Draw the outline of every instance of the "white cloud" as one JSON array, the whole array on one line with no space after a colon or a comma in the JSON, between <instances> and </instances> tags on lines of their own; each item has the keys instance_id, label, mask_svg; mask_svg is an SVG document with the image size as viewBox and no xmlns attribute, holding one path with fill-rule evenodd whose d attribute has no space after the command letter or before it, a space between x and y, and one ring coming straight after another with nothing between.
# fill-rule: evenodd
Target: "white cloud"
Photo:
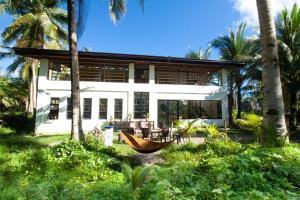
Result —
<instances>
[{"instance_id":1,"label":"white cloud","mask_svg":"<svg viewBox=\"0 0 300 200\"><path fill-rule=\"evenodd\" d=\"M233 2L233 6L235 10L237 10L240 14L240 20L238 21L244 21L251 26L257 27L258 25L258 17L256 5L256 0L230 0ZM270 0L271 2L272 9L274 17L275 15L276 17L285 6L289 9L291 9L294 3L297 3L300 7L300 0Z\"/></svg>"}]
</instances>

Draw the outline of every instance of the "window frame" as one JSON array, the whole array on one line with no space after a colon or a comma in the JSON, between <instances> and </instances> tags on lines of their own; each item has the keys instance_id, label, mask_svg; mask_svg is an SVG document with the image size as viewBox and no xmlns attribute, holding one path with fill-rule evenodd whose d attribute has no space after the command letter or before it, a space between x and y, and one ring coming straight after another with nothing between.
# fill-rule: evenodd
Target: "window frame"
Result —
<instances>
[{"instance_id":1,"label":"window frame","mask_svg":"<svg viewBox=\"0 0 300 200\"><path fill-rule=\"evenodd\" d=\"M92 105L93 99L91 98L83 98L83 109L82 118L86 120L91 120L92 118ZM91 100L91 103L90 104L86 104L86 100ZM86 113L89 112L90 117L86 117L85 114ZM87 108L88 108L90 109L86 111Z\"/></svg>"},{"instance_id":2,"label":"window frame","mask_svg":"<svg viewBox=\"0 0 300 200\"><path fill-rule=\"evenodd\" d=\"M114 101L114 119L121 120L123 119L123 99L121 98L115 98ZM119 105L121 108L119 112L119 110L117 111L116 107ZM116 116L120 113L121 113L121 116L120 119L118 115L118 119ZM119 101L119 99L121 103L120 104L116 104L116 101Z\"/></svg>"},{"instance_id":3,"label":"window frame","mask_svg":"<svg viewBox=\"0 0 300 200\"><path fill-rule=\"evenodd\" d=\"M149 92L134 92L134 114L133 118L136 119L145 119L148 112L149 115ZM147 94L147 100L146 98L147 102L146 100L147 103L145 103L145 99L143 95L146 94ZM139 98L137 100L136 95L139 94ZM137 101L142 102L144 103L138 104ZM137 112L137 107L141 107L140 108ZM137 116L137 113L139 113L139 116ZM146 110L143 109L146 108ZM142 106L142 110L141 108Z\"/></svg>"},{"instance_id":4,"label":"window frame","mask_svg":"<svg viewBox=\"0 0 300 200\"><path fill-rule=\"evenodd\" d=\"M99 114L98 112L99 116L98 116L100 120L107 120L107 115L108 111L107 113L108 107L108 99L106 98L99 98ZM101 100L106 100L106 104L104 104L105 106L105 111L101 111L101 105L102 107ZM101 113L105 113L105 118L103 118L101 117Z\"/></svg>"},{"instance_id":5,"label":"window frame","mask_svg":"<svg viewBox=\"0 0 300 200\"><path fill-rule=\"evenodd\" d=\"M58 120L59 118L59 110L60 98L58 97L50 97L50 103L48 109L49 109L48 120ZM54 114L51 114L55 112L57 116L57 118L52 118L51 116L53 115L54 117ZM51 108L53 106L58 108L54 109ZM53 101L58 101L58 103L56 102L53 103Z\"/></svg>"}]
</instances>

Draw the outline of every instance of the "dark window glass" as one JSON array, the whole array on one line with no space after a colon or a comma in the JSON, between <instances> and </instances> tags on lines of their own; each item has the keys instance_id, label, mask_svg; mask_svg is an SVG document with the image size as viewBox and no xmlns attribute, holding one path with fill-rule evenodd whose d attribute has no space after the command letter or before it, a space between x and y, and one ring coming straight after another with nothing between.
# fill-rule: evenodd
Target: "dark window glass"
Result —
<instances>
[{"instance_id":1,"label":"dark window glass","mask_svg":"<svg viewBox=\"0 0 300 200\"><path fill-rule=\"evenodd\" d=\"M99 100L99 119L107 119L107 99L102 98L100 99Z\"/></svg>"},{"instance_id":2,"label":"dark window glass","mask_svg":"<svg viewBox=\"0 0 300 200\"><path fill-rule=\"evenodd\" d=\"M86 119L91 119L92 103L92 98L84 98L83 113L83 118Z\"/></svg>"},{"instance_id":3,"label":"dark window glass","mask_svg":"<svg viewBox=\"0 0 300 200\"><path fill-rule=\"evenodd\" d=\"M123 102L123 100L121 99L115 99L114 114L114 118L117 119L122 119Z\"/></svg>"},{"instance_id":4,"label":"dark window glass","mask_svg":"<svg viewBox=\"0 0 300 200\"><path fill-rule=\"evenodd\" d=\"M49 109L50 110L49 113L48 118L52 120L54 120L58 119L59 113L59 105L60 101L59 98L55 97L53 97L52 99L51 97Z\"/></svg>"},{"instance_id":5,"label":"dark window glass","mask_svg":"<svg viewBox=\"0 0 300 200\"><path fill-rule=\"evenodd\" d=\"M72 119L72 103L71 98L67 98L67 119Z\"/></svg>"},{"instance_id":6,"label":"dark window glass","mask_svg":"<svg viewBox=\"0 0 300 200\"><path fill-rule=\"evenodd\" d=\"M221 119L222 117L222 108L221 101L211 101L211 112L212 110L211 118L214 119Z\"/></svg>"},{"instance_id":7,"label":"dark window glass","mask_svg":"<svg viewBox=\"0 0 300 200\"><path fill-rule=\"evenodd\" d=\"M141 119L146 118L147 114L148 112L149 114L149 93L147 92L135 92L134 95L134 118L137 119Z\"/></svg>"},{"instance_id":8,"label":"dark window glass","mask_svg":"<svg viewBox=\"0 0 300 200\"><path fill-rule=\"evenodd\" d=\"M135 66L134 79L135 83L149 83L149 67L147 66L148 67L144 66L146 67L142 66L144 67Z\"/></svg>"}]
</instances>

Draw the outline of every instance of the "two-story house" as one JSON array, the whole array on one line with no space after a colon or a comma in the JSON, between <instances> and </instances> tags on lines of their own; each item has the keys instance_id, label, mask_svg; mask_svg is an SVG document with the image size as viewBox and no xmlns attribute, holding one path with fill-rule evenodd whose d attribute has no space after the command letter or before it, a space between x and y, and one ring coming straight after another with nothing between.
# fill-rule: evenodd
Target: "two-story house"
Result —
<instances>
[{"instance_id":1,"label":"two-story house","mask_svg":"<svg viewBox=\"0 0 300 200\"><path fill-rule=\"evenodd\" d=\"M241 67L242 63L208 60L193 60L185 58L107 53L87 52L79 52L80 72L80 88L82 123L84 131L92 130L100 122L112 120L143 120L147 119L154 121L155 127L167 127L177 119L191 119L200 118L209 123L214 123L221 127L228 118L227 81L226 70L230 68ZM71 130L71 85L70 80L69 55L68 51L21 48L14 48L15 53L19 55L39 59L40 65L38 76L36 120L36 133L52 133L67 132Z\"/></svg>"}]
</instances>

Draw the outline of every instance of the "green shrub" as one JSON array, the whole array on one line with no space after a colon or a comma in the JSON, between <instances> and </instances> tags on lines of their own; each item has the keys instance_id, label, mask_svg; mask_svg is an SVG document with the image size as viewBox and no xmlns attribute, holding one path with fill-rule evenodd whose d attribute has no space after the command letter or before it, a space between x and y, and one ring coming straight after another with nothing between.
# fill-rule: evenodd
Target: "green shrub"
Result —
<instances>
[{"instance_id":1,"label":"green shrub","mask_svg":"<svg viewBox=\"0 0 300 200\"><path fill-rule=\"evenodd\" d=\"M207 139L223 139L227 138L227 137L226 133L221 132L219 131L217 126L214 124L210 124L206 126L205 129L204 133L205 133Z\"/></svg>"},{"instance_id":2,"label":"green shrub","mask_svg":"<svg viewBox=\"0 0 300 200\"><path fill-rule=\"evenodd\" d=\"M15 133L20 134L25 134L32 133L34 129L34 120L32 116L33 115L29 113L17 112L12 112L10 113L0 113L0 120L2 124L3 127L6 127L16 131L15 132Z\"/></svg>"},{"instance_id":3,"label":"green shrub","mask_svg":"<svg viewBox=\"0 0 300 200\"><path fill-rule=\"evenodd\" d=\"M267 127L262 126L262 143L264 146L271 147L282 147L286 145L287 143L288 134L286 133L284 136L282 133L278 133L278 130L274 127L275 126L271 124Z\"/></svg>"},{"instance_id":4,"label":"green shrub","mask_svg":"<svg viewBox=\"0 0 300 200\"><path fill-rule=\"evenodd\" d=\"M0 127L0 135L10 135L15 133L15 131L10 128L2 127Z\"/></svg>"}]
</instances>

